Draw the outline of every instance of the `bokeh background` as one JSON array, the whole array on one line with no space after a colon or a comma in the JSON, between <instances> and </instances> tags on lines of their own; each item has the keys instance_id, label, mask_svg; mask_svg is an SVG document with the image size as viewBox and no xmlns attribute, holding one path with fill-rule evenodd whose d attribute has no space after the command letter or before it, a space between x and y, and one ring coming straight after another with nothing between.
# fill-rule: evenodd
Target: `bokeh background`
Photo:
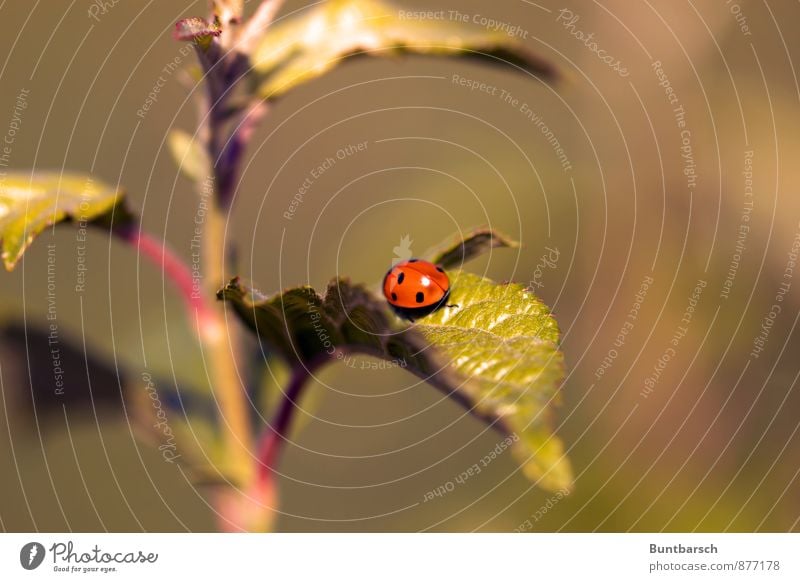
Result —
<instances>
[{"instance_id":1,"label":"bokeh background","mask_svg":"<svg viewBox=\"0 0 800 582\"><path fill-rule=\"evenodd\" d=\"M527 46L557 64L566 75L557 85L466 61L416 58L354 61L292 92L276 104L254 139L227 234L239 247L237 272L266 293L305 283L321 288L336 273L372 284L379 282L402 236L409 235L416 254L477 225L490 225L522 241L522 249L497 251L469 265L475 273L530 284L559 318L568 368L556 425L576 471L576 490L564 499L531 487L508 454L443 497L423 502L426 493L446 483L489 453L501 439L403 370L363 370L342 365L327 368L312 389L318 395L280 466L281 531L510 531L521 528L536 531L800 531L800 410L797 320L800 310L800 275L789 261L800 228L798 37L791 26L800 18L798 3L735 0L730 2L504 2L403 0L409 9L454 9L521 26ZM62 530L160 531L212 530L215 520L201 490L134 432L119 391L143 391L143 372L191 384L202 375L203 361L180 302L156 269L98 230L89 235L87 289L75 293L76 231L64 225L38 239L15 271L0 276L0 316L4 324L0 448L0 528L7 531ZM56 2L12 0L2 3L0 134L11 122L19 93L28 92L8 167L85 171L125 187L147 230L166 239L188 261L198 197L172 161L164 140L173 127L193 131L196 113L176 75L171 75L145 118L136 115L165 67L177 58L182 69L194 62L170 36L176 19L205 13L205 2L116 2L93 20L88 0ZM69 384L95 394L94 404L31 407L31 378L52 377L46 349L25 349L19 340L47 327L47 245L56 245L58 334L79 348L65 363ZM282 216L311 169L343 147L363 142L367 149L338 163L315 182L291 221ZM557 18L564 7L580 18L573 23L625 66L627 77L607 66ZM454 73L511 94L518 104L452 83ZM570 162L566 170L540 127L526 116L523 102L549 127ZM653 278L636 318L621 342L615 343L645 279ZM759 354L751 353L773 304L781 306ZM105 362L88 387L83 348ZM653 63L658 61L679 103L671 105ZM697 284L703 285L689 324L681 323ZM687 135L677 125L674 107L683 106ZM685 171L687 138L695 177ZM304 3L287 2L287 14ZM658 363L671 346L669 363Z\"/></svg>"}]
</instances>

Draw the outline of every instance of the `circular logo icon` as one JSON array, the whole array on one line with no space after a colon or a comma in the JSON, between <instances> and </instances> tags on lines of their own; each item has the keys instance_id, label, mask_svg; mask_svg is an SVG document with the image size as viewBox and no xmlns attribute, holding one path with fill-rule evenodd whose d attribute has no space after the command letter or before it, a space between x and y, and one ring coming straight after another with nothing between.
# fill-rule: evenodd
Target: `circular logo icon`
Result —
<instances>
[{"instance_id":1,"label":"circular logo icon","mask_svg":"<svg viewBox=\"0 0 800 582\"><path fill-rule=\"evenodd\" d=\"M33 570L40 566L45 557L45 549L43 545L37 542L30 542L23 546L20 552L20 562L23 568L27 570Z\"/></svg>"}]
</instances>

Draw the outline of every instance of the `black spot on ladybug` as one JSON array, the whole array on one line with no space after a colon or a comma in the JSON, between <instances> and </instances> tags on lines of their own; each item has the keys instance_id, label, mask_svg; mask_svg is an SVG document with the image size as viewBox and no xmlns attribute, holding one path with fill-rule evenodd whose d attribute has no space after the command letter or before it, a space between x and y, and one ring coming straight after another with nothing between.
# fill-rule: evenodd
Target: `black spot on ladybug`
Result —
<instances>
[{"instance_id":1,"label":"black spot on ladybug","mask_svg":"<svg viewBox=\"0 0 800 582\"><path fill-rule=\"evenodd\" d=\"M393 292L392 291L391 296L393 301L397 301L397 294Z\"/></svg>"},{"instance_id":2,"label":"black spot on ladybug","mask_svg":"<svg viewBox=\"0 0 800 582\"><path fill-rule=\"evenodd\" d=\"M410 258L409 263L413 263L418 262L418 259L411 259Z\"/></svg>"},{"instance_id":3,"label":"black spot on ladybug","mask_svg":"<svg viewBox=\"0 0 800 582\"><path fill-rule=\"evenodd\" d=\"M403 272L401 272L398 277L397 280L397 284L402 284L405 278L405 273Z\"/></svg>"},{"instance_id":4,"label":"black spot on ladybug","mask_svg":"<svg viewBox=\"0 0 800 582\"><path fill-rule=\"evenodd\" d=\"M416 295L416 302L419 303L423 303L424 301L424 293L422 292L417 292Z\"/></svg>"},{"instance_id":5,"label":"black spot on ladybug","mask_svg":"<svg viewBox=\"0 0 800 582\"><path fill-rule=\"evenodd\" d=\"M439 272L443 273L444 271L441 267L437 266L436 269Z\"/></svg>"}]
</instances>

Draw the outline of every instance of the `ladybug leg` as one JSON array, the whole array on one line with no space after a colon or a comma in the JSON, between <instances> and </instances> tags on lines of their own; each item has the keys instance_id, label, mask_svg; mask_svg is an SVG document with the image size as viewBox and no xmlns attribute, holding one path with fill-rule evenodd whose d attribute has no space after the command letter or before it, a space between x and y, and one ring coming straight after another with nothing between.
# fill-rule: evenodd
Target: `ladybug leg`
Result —
<instances>
[{"instance_id":1,"label":"ladybug leg","mask_svg":"<svg viewBox=\"0 0 800 582\"><path fill-rule=\"evenodd\" d=\"M401 319L413 323L416 319L415 315L410 310L390 305L393 312Z\"/></svg>"},{"instance_id":2,"label":"ladybug leg","mask_svg":"<svg viewBox=\"0 0 800 582\"><path fill-rule=\"evenodd\" d=\"M450 299L450 292L449 288L445 295L441 300L441 301L439 305L443 307L453 308L457 308L461 306L454 304L450 304L446 302Z\"/></svg>"}]
</instances>

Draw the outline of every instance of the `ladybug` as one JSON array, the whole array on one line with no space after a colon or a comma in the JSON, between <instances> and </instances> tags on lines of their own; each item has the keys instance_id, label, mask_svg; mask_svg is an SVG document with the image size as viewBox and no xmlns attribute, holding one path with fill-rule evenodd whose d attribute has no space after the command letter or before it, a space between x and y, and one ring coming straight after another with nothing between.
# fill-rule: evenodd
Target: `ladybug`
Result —
<instances>
[{"instance_id":1,"label":"ladybug","mask_svg":"<svg viewBox=\"0 0 800 582\"><path fill-rule=\"evenodd\" d=\"M383 280L383 292L387 301L398 315L411 321L429 314L444 306L449 298L450 288L449 278L442 268L428 261L417 259L410 259L398 263L388 271Z\"/></svg>"}]
</instances>

